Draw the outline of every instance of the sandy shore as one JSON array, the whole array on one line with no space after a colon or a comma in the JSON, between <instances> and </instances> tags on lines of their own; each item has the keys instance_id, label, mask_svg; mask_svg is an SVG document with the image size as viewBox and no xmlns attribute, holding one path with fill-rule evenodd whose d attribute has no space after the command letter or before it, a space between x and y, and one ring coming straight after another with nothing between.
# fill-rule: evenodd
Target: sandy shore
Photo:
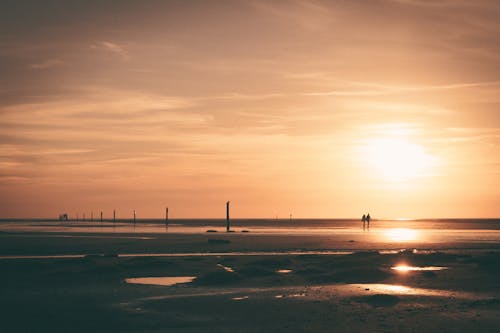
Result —
<instances>
[{"instance_id":1,"label":"sandy shore","mask_svg":"<svg viewBox=\"0 0 500 333\"><path fill-rule=\"evenodd\" d=\"M425 244L424 248L438 251L423 251L419 243L405 242L396 244L363 242L349 235L316 236L305 239L301 235L199 234L75 233L62 233L3 231L0 235L0 275L2 326L7 332L270 332L498 332L500 328L500 257L497 243L449 244ZM129 277L196 277L192 282L168 286L125 283ZM193 255L164 257L145 256L141 257L116 256L129 253L176 253L187 252ZM81 254L70 258L14 258L22 255ZM252 255L236 255L222 254L203 256L202 252L228 252L232 251L253 251ZM383 249L417 248L422 251L374 251L373 246ZM314 254L315 250L350 250L339 253ZM396 266L413 267L418 270L394 270ZM307 255L290 251L311 251ZM214 242L210 239L226 240L230 242Z\"/></svg>"}]
</instances>

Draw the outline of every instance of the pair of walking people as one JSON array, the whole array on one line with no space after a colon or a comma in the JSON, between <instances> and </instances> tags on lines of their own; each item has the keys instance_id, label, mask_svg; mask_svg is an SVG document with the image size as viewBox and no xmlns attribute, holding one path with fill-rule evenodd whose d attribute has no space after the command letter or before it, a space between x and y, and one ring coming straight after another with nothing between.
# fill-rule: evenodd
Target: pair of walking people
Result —
<instances>
[{"instance_id":1,"label":"pair of walking people","mask_svg":"<svg viewBox=\"0 0 500 333\"><path fill-rule=\"evenodd\" d=\"M369 228L371 218L369 213L365 215L364 213L362 217L363 226L365 226L365 222L368 226Z\"/></svg>"}]
</instances>

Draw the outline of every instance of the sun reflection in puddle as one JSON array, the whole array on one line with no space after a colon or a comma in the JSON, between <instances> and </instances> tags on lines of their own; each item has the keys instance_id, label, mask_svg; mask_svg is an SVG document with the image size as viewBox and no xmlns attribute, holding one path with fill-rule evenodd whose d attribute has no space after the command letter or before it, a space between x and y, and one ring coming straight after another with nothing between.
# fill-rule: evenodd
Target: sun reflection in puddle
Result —
<instances>
[{"instance_id":1,"label":"sun reflection in puddle","mask_svg":"<svg viewBox=\"0 0 500 333\"><path fill-rule=\"evenodd\" d=\"M197 277L187 276L177 276L175 277L153 277L133 278L129 278L125 279L125 282L131 284L140 284L151 285L170 286L183 283L188 283L193 281Z\"/></svg>"},{"instance_id":2,"label":"sun reflection in puddle","mask_svg":"<svg viewBox=\"0 0 500 333\"><path fill-rule=\"evenodd\" d=\"M353 284L352 286L368 291L372 293L383 293L401 295L411 295L434 296L448 297L453 296L460 296L466 298L471 296L464 292L459 292L448 290L439 290L433 289L417 288L406 286L401 285L383 284Z\"/></svg>"},{"instance_id":3,"label":"sun reflection in puddle","mask_svg":"<svg viewBox=\"0 0 500 333\"><path fill-rule=\"evenodd\" d=\"M249 296L242 296L238 297L236 297L230 298L235 301L245 300L249 298Z\"/></svg>"},{"instance_id":4,"label":"sun reflection in puddle","mask_svg":"<svg viewBox=\"0 0 500 333\"><path fill-rule=\"evenodd\" d=\"M437 271L444 270L448 269L448 267L436 266L414 266L402 265L399 265L391 267L391 269L401 272L418 271Z\"/></svg>"},{"instance_id":5,"label":"sun reflection in puddle","mask_svg":"<svg viewBox=\"0 0 500 333\"><path fill-rule=\"evenodd\" d=\"M307 295L304 293L298 293L294 294L290 294L286 295L280 294L274 296L274 298L278 299L291 298L295 298L304 297Z\"/></svg>"},{"instance_id":6,"label":"sun reflection in puddle","mask_svg":"<svg viewBox=\"0 0 500 333\"><path fill-rule=\"evenodd\" d=\"M217 263L217 267L219 267L223 269L227 272L234 273L234 269L230 267L226 266L223 265L219 263L218 265Z\"/></svg>"},{"instance_id":7,"label":"sun reflection in puddle","mask_svg":"<svg viewBox=\"0 0 500 333\"><path fill-rule=\"evenodd\" d=\"M277 273L284 274L288 274L294 271L290 269L280 269L276 271Z\"/></svg>"}]
</instances>

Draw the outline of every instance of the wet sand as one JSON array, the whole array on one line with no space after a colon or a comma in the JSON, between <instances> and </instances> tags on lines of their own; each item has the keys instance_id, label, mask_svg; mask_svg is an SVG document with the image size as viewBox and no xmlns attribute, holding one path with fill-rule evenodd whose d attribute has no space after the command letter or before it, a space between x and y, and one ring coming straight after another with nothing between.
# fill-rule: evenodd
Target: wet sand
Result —
<instances>
[{"instance_id":1,"label":"wet sand","mask_svg":"<svg viewBox=\"0 0 500 333\"><path fill-rule=\"evenodd\" d=\"M31 229L19 230L0 228L0 275L2 326L7 332L268 332L498 332L500 327L500 267L499 242L486 237L487 241L441 240L428 241L411 239L401 241L375 240L362 231L311 235L295 234L281 235L254 232L244 233L163 233L85 231L52 231ZM192 282L170 285L130 284L125 279L168 277L169 284L177 277L196 277ZM67 258L25 257L41 255L73 255ZM210 242L209 239L222 239L230 242ZM137 281L151 281L161 283L161 278ZM155 256L159 254L177 254L173 256Z\"/></svg>"}]
</instances>

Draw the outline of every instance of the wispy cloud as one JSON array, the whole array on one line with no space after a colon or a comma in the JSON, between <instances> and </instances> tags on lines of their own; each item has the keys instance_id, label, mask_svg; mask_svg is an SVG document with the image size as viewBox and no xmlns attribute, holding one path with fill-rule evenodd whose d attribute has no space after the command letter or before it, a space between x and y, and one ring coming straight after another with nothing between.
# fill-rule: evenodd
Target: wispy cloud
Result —
<instances>
[{"instance_id":1,"label":"wispy cloud","mask_svg":"<svg viewBox=\"0 0 500 333\"><path fill-rule=\"evenodd\" d=\"M119 44L115 42L107 41L102 41L95 43L90 46L93 49L101 49L118 56L125 60L131 59L129 53L125 48L124 46Z\"/></svg>"},{"instance_id":2,"label":"wispy cloud","mask_svg":"<svg viewBox=\"0 0 500 333\"><path fill-rule=\"evenodd\" d=\"M58 59L49 59L41 62L30 64L30 68L38 70L51 68L54 67L58 66L64 63L62 60Z\"/></svg>"},{"instance_id":3,"label":"wispy cloud","mask_svg":"<svg viewBox=\"0 0 500 333\"><path fill-rule=\"evenodd\" d=\"M227 93L225 94L198 98L198 100L233 100L237 101L252 100L264 100L285 97L286 95L282 93L257 94L246 94L235 92L231 93Z\"/></svg>"},{"instance_id":4,"label":"wispy cloud","mask_svg":"<svg viewBox=\"0 0 500 333\"><path fill-rule=\"evenodd\" d=\"M11 157L28 156L59 155L66 155L73 154L90 153L95 150L89 149L75 149L59 148L37 149L32 149L28 150L26 149L22 149L18 146L10 144L2 144L0 147L0 157Z\"/></svg>"},{"instance_id":5,"label":"wispy cloud","mask_svg":"<svg viewBox=\"0 0 500 333\"><path fill-rule=\"evenodd\" d=\"M481 87L496 86L500 86L500 81L492 81L488 82L457 83L438 85L387 85L375 83L361 82L348 82L351 87L358 87L358 89L348 90L336 90L317 92L313 92L303 93L307 96L377 96L398 94L402 93L423 92L441 91L463 89ZM362 89L364 88L372 88L370 89Z\"/></svg>"},{"instance_id":6,"label":"wispy cloud","mask_svg":"<svg viewBox=\"0 0 500 333\"><path fill-rule=\"evenodd\" d=\"M420 0L389 0L389 2L397 3L405 5L428 7L432 8L433 7L446 7L450 8L457 7L486 7L495 6L496 4L489 2L478 1L470 2L472 1L456 0L436 0L432 1Z\"/></svg>"},{"instance_id":7,"label":"wispy cloud","mask_svg":"<svg viewBox=\"0 0 500 333\"><path fill-rule=\"evenodd\" d=\"M318 1L308 1L298 0L283 2L278 2L260 1L251 1L251 5L265 15L271 15L282 20L296 24L305 29L314 31L326 27L333 19L333 13L328 6Z\"/></svg>"}]
</instances>

